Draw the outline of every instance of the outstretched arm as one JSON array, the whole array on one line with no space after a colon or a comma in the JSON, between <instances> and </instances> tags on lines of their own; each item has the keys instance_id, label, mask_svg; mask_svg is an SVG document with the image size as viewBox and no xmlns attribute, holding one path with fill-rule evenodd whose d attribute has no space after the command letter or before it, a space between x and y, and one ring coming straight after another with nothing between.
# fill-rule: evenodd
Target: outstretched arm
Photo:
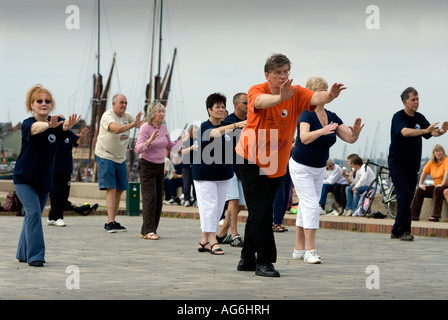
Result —
<instances>
[{"instance_id":1,"label":"outstretched arm","mask_svg":"<svg viewBox=\"0 0 448 320\"><path fill-rule=\"evenodd\" d=\"M287 100L291 98L295 92L297 88L292 88L291 86L293 79L289 79L281 85L279 94L262 94L255 98L254 107L257 109L266 109L270 107L274 106L283 101Z\"/></svg>"},{"instance_id":2,"label":"outstretched arm","mask_svg":"<svg viewBox=\"0 0 448 320\"><path fill-rule=\"evenodd\" d=\"M348 127L344 124L340 125L337 130L336 132L337 136L347 143L351 143L351 144L357 141L360 133L365 124L361 125L362 121L361 118L357 118L353 126L348 126Z\"/></svg>"},{"instance_id":3,"label":"outstretched arm","mask_svg":"<svg viewBox=\"0 0 448 320\"><path fill-rule=\"evenodd\" d=\"M339 96L339 95L342 91L346 89L342 83L334 83L331 88L330 91L319 91L314 93L311 100L311 105L323 105L329 103Z\"/></svg>"}]
</instances>

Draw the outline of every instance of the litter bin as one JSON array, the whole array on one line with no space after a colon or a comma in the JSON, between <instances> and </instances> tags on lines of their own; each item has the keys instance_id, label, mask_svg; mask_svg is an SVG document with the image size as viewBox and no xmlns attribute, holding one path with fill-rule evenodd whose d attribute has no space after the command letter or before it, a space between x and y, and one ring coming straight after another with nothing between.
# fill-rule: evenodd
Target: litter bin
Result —
<instances>
[{"instance_id":1,"label":"litter bin","mask_svg":"<svg viewBox=\"0 0 448 320\"><path fill-rule=\"evenodd\" d=\"M126 215L129 216L139 216L140 214L140 183L138 182L131 182L129 183L130 187L127 191L126 196Z\"/></svg>"}]
</instances>

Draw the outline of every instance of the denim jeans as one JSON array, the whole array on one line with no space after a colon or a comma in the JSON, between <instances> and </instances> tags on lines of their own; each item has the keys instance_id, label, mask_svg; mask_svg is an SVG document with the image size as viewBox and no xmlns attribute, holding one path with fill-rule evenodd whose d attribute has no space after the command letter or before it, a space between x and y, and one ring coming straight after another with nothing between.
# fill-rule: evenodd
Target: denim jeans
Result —
<instances>
[{"instance_id":1,"label":"denim jeans","mask_svg":"<svg viewBox=\"0 0 448 320\"><path fill-rule=\"evenodd\" d=\"M353 186L348 186L346 189L346 194L347 200L346 209L351 209L355 211L358 205L358 203L363 192L364 193L368 188L368 186L361 186L357 188L355 192L352 190L354 186L352 185Z\"/></svg>"},{"instance_id":2,"label":"denim jeans","mask_svg":"<svg viewBox=\"0 0 448 320\"><path fill-rule=\"evenodd\" d=\"M49 193L39 194L29 185L25 184L14 184L15 190L23 206L25 214L22 230L20 235L16 257L21 262L27 262L40 261L44 262L45 251L45 247L42 223L42 213L48 198Z\"/></svg>"}]
</instances>

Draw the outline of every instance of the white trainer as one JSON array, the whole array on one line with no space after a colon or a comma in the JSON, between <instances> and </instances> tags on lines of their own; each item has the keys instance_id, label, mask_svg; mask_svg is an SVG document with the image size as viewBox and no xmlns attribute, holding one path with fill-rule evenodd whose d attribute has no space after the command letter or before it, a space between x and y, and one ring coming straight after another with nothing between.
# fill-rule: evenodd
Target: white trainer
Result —
<instances>
[{"instance_id":1,"label":"white trainer","mask_svg":"<svg viewBox=\"0 0 448 320\"><path fill-rule=\"evenodd\" d=\"M298 260L302 259L303 260L305 254L305 250L298 250L298 251L294 249L293 252L293 256L292 254L293 259Z\"/></svg>"},{"instance_id":2,"label":"white trainer","mask_svg":"<svg viewBox=\"0 0 448 320\"><path fill-rule=\"evenodd\" d=\"M62 220L64 219L57 219L59 220L54 221L56 220L47 220L47 225L52 226L65 227L66 225L64 221Z\"/></svg>"},{"instance_id":3,"label":"white trainer","mask_svg":"<svg viewBox=\"0 0 448 320\"><path fill-rule=\"evenodd\" d=\"M317 255L315 249L311 250L307 250L304 255L304 262L311 264L317 264L321 263L321 261L320 256Z\"/></svg>"},{"instance_id":4,"label":"white trainer","mask_svg":"<svg viewBox=\"0 0 448 320\"><path fill-rule=\"evenodd\" d=\"M337 210L333 209L330 213L327 214L327 216L339 216L339 212Z\"/></svg>"}]
</instances>

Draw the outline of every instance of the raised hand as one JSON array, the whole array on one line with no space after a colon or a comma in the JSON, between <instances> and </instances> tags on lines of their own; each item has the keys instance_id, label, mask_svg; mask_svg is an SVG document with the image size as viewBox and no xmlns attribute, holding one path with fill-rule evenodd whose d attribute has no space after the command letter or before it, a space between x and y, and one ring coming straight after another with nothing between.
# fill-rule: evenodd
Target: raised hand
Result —
<instances>
[{"instance_id":1,"label":"raised hand","mask_svg":"<svg viewBox=\"0 0 448 320\"><path fill-rule=\"evenodd\" d=\"M329 92L329 95L331 99L334 99L338 97L341 92L342 91L346 89L342 83L334 83L331 88Z\"/></svg>"},{"instance_id":2,"label":"raised hand","mask_svg":"<svg viewBox=\"0 0 448 320\"><path fill-rule=\"evenodd\" d=\"M55 128L57 127L65 121L58 121L59 116L51 116L49 122L47 119L47 122L49 126L49 128Z\"/></svg>"},{"instance_id":3,"label":"raised hand","mask_svg":"<svg viewBox=\"0 0 448 320\"><path fill-rule=\"evenodd\" d=\"M143 122L143 120L141 120L141 117L143 113L140 111L137 115L134 122L134 127L139 128L140 128L140 127Z\"/></svg>"},{"instance_id":4,"label":"raised hand","mask_svg":"<svg viewBox=\"0 0 448 320\"><path fill-rule=\"evenodd\" d=\"M326 135L334 133L337 129L339 124L332 122L327 125L321 129L323 135Z\"/></svg>"},{"instance_id":5,"label":"raised hand","mask_svg":"<svg viewBox=\"0 0 448 320\"><path fill-rule=\"evenodd\" d=\"M353 126L348 126L348 128L353 132L351 133L355 136L359 136L360 133L365 124L362 124L361 126L362 121L361 118L357 118Z\"/></svg>"},{"instance_id":6,"label":"raised hand","mask_svg":"<svg viewBox=\"0 0 448 320\"><path fill-rule=\"evenodd\" d=\"M81 116L80 114L79 116L76 114L71 114L68 119L65 119L63 126L63 130L65 131L69 130L80 120Z\"/></svg>"},{"instance_id":7,"label":"raised hand","mask_svg":"<svg viewBox=\"0 0 448 320\"><path fill-rule=\"evenodd\" d=\"M281 101L284 101L290 99L294 94L297 88L292 89L291 86L293 79L287 79L280 87L280 95Z\"/></svg>"},{"instance_id":8,"label":"raised hand","mask_svg":"<svg viewBox=\"0 0 448 320\"><path fill-rule=\"evenodd\" d=\"M84 138L86 137L88 132L89 132L89 129L87 127L83 127L78 135L80 138Z\"/></svg>"}]
</instances>

